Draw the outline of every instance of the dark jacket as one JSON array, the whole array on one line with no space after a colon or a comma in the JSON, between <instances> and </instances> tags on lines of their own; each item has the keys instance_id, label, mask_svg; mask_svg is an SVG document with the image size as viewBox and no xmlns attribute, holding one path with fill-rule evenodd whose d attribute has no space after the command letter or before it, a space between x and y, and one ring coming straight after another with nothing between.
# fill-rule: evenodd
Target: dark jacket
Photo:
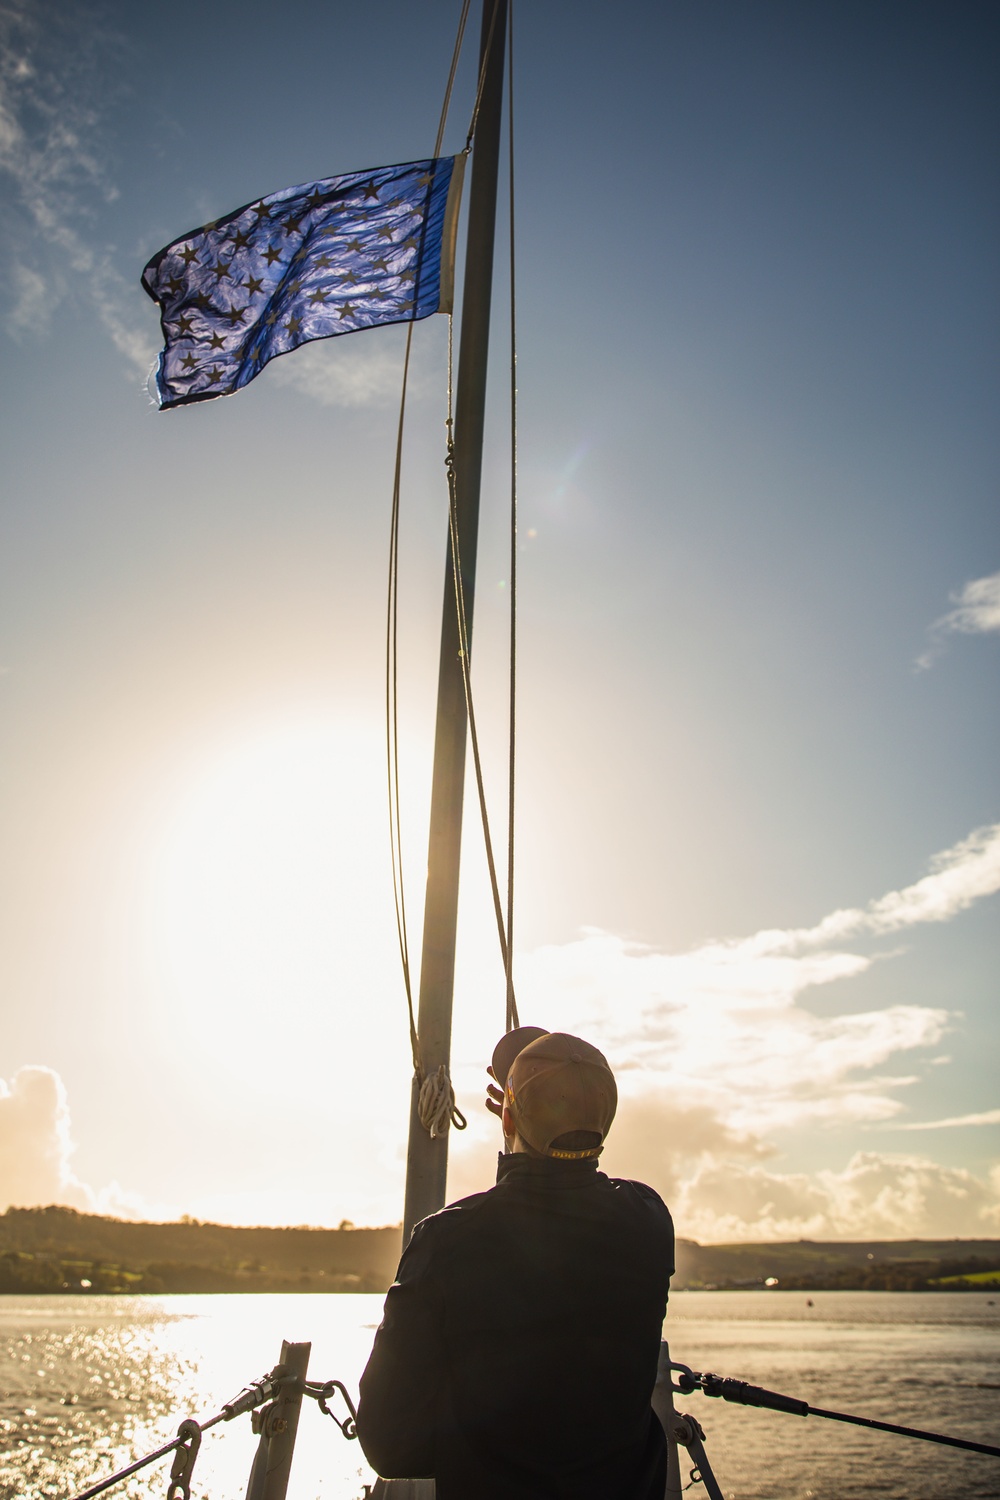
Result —
<instances>
[{"instance_id":1,"label":"dark jacket","mask_svg":"<svg viewBox=\"0 0 1000 1500\"><path fill-rule=\"evenodd\" d=\"M360 1388L358 1432L367 1458L383 1477L434 1477L441 1500L663 1500L666 1444L650 1405L674 1251L673 1222L659 1195L641 1183L607 1178L592 1160L562 1161L517 1154L500 1158L496 1187L458 1202L417 1225L400 1263Z\"/></svg>"}]
</instances>

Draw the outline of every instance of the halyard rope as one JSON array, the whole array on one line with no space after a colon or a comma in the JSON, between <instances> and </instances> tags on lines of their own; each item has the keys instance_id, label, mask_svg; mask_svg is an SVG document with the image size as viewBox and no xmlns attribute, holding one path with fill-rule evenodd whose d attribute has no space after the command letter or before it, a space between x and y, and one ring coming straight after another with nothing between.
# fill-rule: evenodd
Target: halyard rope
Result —
<instances>
[{"instance_id":1,"label":"halyard rope","mask_svg":"<svg viewBox=\"0 0 1000 1500\"><path fill-rule=\"evenodd\" d=\"M515 805L517 554L517 358L514 139L514 71L513 4L511 0L508 12L508 168L509 204L510 341L510 470L511 478L509 596L510 600L508 794L507 902L506 1004L506 1028L508 1032L519 1025L513 976Z\"/></svg>"},{"instance_id":2,"label":"halyard rope","mask_svg":"<svg viewBox=\"0 0 1000 1500\"><path fill-rule=\"evenodd\" d=\"M398 559L402 453L409 368L414 325L411 321L407 328L396 443L391 515L386 637L386 738L391 862L397 930L407 1007L412 1063L417 1080L423 1085L424 1073L414 1011L405 905L399 789L398 692ZM440 154L471 1L464 0L434 147L434 158ZM450 347L452 316L449 312L448 319ZM483 88L480 82L476 108Z\"/></svg>"},{"instance_id":3,"label":"halyard rope","mask_svg":"<svg viewBox=\"0 0 1000 1500\"><path fill-rule=\"evenodd\" d=\"M427 1074L422 1080L418 1097L418 1117L433 1139L445 1134L453 1124L458 1130L466 1128L467 1122L457 1105L454 1090L446 1066L441 1063L435 1073Z\"/></svg>"},{"instance_id":4,"label":"halyard rope","mask_svg":"<svg viewBox=\"0 0 1000 1500\"><path fill-rule=\"evenodd\" d=\"M397 929L408 1014L410 1042L414 1072L419 1077L423 1074L414 1012L409 961L402 859L402 840L399 804L398 703L398 669L397 646L398 609L398 550L402 446L406 396L413 327L412 322L407 329L395 459L391 518L386 647L386 736L391 862Z\"/></svg>"},{"instance_id":5,"label":"halyard rope","mask_svg":"<svg viewBox=\"0 0 1000 1500\"><path fill-rule=\"evenodd\" d=\"M446 463L449 491L449 514L451 545L451 559L460 647L459 651L469 726L491 889L503 964L506 975L509 967L509 953L488 816L471 681L471 667L462 575L457 510L457 498L454 468L454 450L450 446ZM511 995L514 1016L516 1016L516 1003Z\"/></svg>"},{"instance_id":6,"label":"halyard rope","mask_svg":"<svg viewBox=\"0 0 1000 1500\"><path fill-rule=\"evenodd\" d=\"M487 66L487 62L491 52L497 17L499 9L499 0L494 0L489 31L482 49L477 92L471 117L465 147L466 154L471 149L485 86Z\"/></svg>"},{"instance_id":7,"label":"halyard rope","mask_svg":"<svg viewBox=\"0 0 1000 1500\"><path fill-rule=\"evenodd\" d=\"M453 417L453 347L449 330L448 365L448 449L446 459L449 499L450 554L455 598L460 660L490 883L506 984L506 1030L519 1024L513 981L510 933L513 898L513 842L514 710L515 664L514 659L515 619L513 594L511 602L511 624L508 841L508 920L506 925L500 895L486 800L471 678L471 661L461 562L456 481ZM514 287L513 220L511 216L511 377L512 393L511 428L511 552L516 548L516 406L513 401L516 355ZM473 121L478 113L485 74L485 61L493 35L496 13L494 8ZM513 126L509 117L511 214L513 209Z\"/></svg>"},{"instance_id":8,"label":"halyard rope","mask_svg":"<svg viewBox=\"0 0 1000 1500\"><path fill-rule=\"evenodd\" d=\"M457 1106L453 1087L444 1064L431 1077L426 1076L414 1010L405 903L399 787L398 699L398 581L401 472L406 397L413 328L412 322L407 330L395 456L391 519L386 639L386 731L391 859L397 930L407 1007L412 1063L419 1088L417 1116L433 1138L451 1126L464 1129L467 1122ZM490 879L506 982L506 1030L518 1024L509 933L513 918L514 715L515 561L511 568L511 643L507 929L500 899L486 803L469 668L469 645L461 573L454 469L453 418L453 316L448 314L447 467L449 495L449 533L464 689ZM516 420L513 393L515 359L513 281L513 124L510 128L511 216L511 347L512 417L511 446L512 479L511 552L516 548ZM481 58L476 97L464 151L470 152L481 103L498 10L495 4ZM469 0L464 0L434 152L440 154L450 99L469 10Z\"/></svg>"}]
</instances>

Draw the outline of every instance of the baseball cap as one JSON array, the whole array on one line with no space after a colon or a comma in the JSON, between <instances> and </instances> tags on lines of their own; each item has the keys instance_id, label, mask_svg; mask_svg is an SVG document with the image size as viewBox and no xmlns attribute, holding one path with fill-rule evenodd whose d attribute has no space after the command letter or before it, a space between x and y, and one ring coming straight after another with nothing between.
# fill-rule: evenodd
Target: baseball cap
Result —
<instances>
[{"instance_id":1,"label":"baseball cap","mask_svg":"<svg viewBox=\"0 0 1000 1500\"><path fill-rule=\"evenodd\" d=\"M498 1044L493 1060L494 1075L502 1085L518 1133L536 1152L560 1159L580 1159L598 1156L617 1109L617 1090L613 1074L603 1054L588 1042L566 1033L545 1033L538 1028L524 1027L510 1033Z\"/></svg>"},{"instance_id":2,"label":"baseball cap","mask_svg":"<svg viewBox=\"0 0 1000 1500\"><path fill-rule=\"evenodd\" d=\"M493 1075L500 1088L504 1089L513 1063L518 1054L533 1041L550 1034L546 1028L535 1026L521 1026L506 1033L497 1044L492 1057L492 1069Z\"/></svg>"}]
</instances>

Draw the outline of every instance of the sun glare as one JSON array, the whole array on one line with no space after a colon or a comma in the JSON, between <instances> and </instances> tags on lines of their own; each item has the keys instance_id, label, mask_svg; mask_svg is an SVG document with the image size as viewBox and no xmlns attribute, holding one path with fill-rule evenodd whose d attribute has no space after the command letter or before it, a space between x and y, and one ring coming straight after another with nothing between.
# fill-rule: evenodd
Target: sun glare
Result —
<instances>
[{"instance_id":1,"label":"sun glare","mask_svg":"<svg viewBox=\"0 0 1000 1500\"><path fill-rule=\"evenodd\" d=\"M351 1090L359 1051L378 1044L407 1061L405 1011L392 902L383 749L377 733L327 719L252 734L220 748L194 771L179 795L155 848L147 913L148 952L157 987L170 1015L215 1047L226 1065L250 1076L286 1055L305 1079L321 1063L326 1072L342 1058L342 1086ZM407 797L416 828L420 826L419 806Z\"/></svg>"}]
</instances>

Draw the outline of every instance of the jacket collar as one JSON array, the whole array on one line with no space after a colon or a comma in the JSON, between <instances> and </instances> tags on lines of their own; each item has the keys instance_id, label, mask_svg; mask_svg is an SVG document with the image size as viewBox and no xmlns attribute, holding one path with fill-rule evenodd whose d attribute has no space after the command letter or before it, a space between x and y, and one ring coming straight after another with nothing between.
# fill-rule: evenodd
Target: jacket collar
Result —
<instances>
[{"instance_id":1,"label":"jacket collar","mask_svg":"<svg viewBox=\"0 0 1000 1500\"><path fill-rule=\"evenodd\" d=\"M574 1160L566 1160L530 1155L526 1153L499 1153L496 1179L498 1184L508 1179L562 1187L581 1185L594 1179L598 1169L598 1159L593 1157Z\"/></svg>"}]
</instances>

